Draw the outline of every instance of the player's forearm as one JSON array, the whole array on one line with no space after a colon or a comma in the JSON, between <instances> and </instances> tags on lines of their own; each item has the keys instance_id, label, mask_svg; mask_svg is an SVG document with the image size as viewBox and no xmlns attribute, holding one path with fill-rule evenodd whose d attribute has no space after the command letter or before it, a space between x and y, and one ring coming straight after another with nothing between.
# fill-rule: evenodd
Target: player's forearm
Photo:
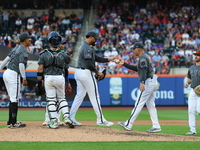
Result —
<instances>
[{"instance_id":1,"label":"player's forearm","mask_svg":"<svg viewBox=\"0 0 200 150\"><path fill-rule=\"evenodd\" d=\"M138 72L137 66L135 66L128 64L124 62L123 66L125 66L125 67L134 71Z\"/></svg>"},{"instance_id":2,"label":"player's forearm","mask_svg":"<svg viewBox=\"0 0 200 150\"><path fill-rule=\"evenodd\" d=\"M8 55L2 62L0 67L0 71L5 67L10 60L11 59Z\"/></svg>"},{"instance_id":3,"label":"player's forearm","mask_svg":"<svg viewBox=\"0 0 200 150\"><path fill-rule=\"evenodd\" d=\"M100 56L95 55L95 61L100 62L108 62L108 58L98 57Z\"/></svg>"},{"instance_id":4,"label":"player's forearm","mask_svg":"<svg viewBox=\"0 0 200 150\"><path fill-rule=\"evenodd\" d=\"M187 80L187 84L189 85L191 83L191 79L189 77Z\"/></svg>"},{"instance_id":5,"label":"player's forearm","mask_svg":"<svg viewBox=\"0 0 200 150\"><path fill-rule=\"evenodd\" d=\"M140 72L139 77L140 75L140 81L141 83L145 83L145 82L147 78L147 70L146 69L142 69Z\"/></svg>"},{"instance_id":6,"label":"player's forearm","mask_svg":"<svg viewBox=\"0 0 200 150\"><path fill-rule=\"evenodd\" d=\"M21 75L24 81L25 79L26 81L25 69L25 67L24 63L19 63L19 70Z\"/></svg>"}]
</instances>

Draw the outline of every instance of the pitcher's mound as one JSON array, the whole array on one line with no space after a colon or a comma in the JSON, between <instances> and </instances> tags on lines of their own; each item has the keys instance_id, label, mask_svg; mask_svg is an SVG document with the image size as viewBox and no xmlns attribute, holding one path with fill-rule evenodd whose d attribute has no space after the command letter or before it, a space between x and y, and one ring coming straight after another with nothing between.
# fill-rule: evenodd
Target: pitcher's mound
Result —
<instances>
[{"instance_id":1,"label":"pitcher's mound","mask_svg":"<svg viewBox=\"0 0 200 150\"><path fill-rule=\"evenodd\" d=\"M116 129L100 127L87 126L83 125L85 126L76 126L75 128L71 129L66 126L62 127L58 129L49 129L48 127L36 126L28 126L24 128L19 128L15 129L5 128L0 129L1 136L0 141L41 141L39 142L45 141L49 142L54 141L58 142L75 141L200 141L200 137L192 136L187 136L173 135L157 133L150 133L135 131L127 131L123 129Z\"/></svg>"}]
</instances>

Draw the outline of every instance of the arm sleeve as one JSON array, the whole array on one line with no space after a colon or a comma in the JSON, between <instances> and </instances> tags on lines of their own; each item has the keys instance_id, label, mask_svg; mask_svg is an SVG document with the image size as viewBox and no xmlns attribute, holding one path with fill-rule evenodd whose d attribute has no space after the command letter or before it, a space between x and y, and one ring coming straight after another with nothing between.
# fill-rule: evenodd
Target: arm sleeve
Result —
<instances>
[{"instance_id":1,"label":"arm sleeve","mask_svg":"<svg viewBox=\"0 0 200 150\"><path fill-rule=\"evenodd\" d=\"M95 54L95 61L100 62L108 62L108 58L106 58L100 57Z\"/></svg>"},{"instance_id":2,"label":"arm sleeve","mask_svg":"<svg viewBox=\"0 0 200 150\"><path fill-rule=\"evenodd\" d=\"M140 81L145 81L147 78L147 70L145 69L143 69L141 70Z\"/></svg>"},{"instance_id":3,"label":"arm sleeve","mask_svg":"<svg viewBox=\"0 0 200 150\"><path fill-rule=\"evenodd\" d=\"M86 64L85 63L86 67L87 68L92 71L96 73L97 72L98 72L94 65L93 66L92 60L87 59L85 62Z\"/></svg>"},{"instance_id":4,"label":"arm sleeve","mask_svg":"<svg viewBox=\"0 0 200 150\"><path fill-rule=\"evenodd\" d=\"M128 64L124 62L123 66L125 66L127 68L137 72L138 71L137 66L135 66Z\"/></svg>"},{"instance_id":5,"label":"arm sleeve","mask_svg":"<svg viewBox=\"0 0 200 150\"><path fill-rule=\"evenodd\" d=\"M24 63L19 63L19 67L20 73L24 81L25 80L26 80L25 70L25 66Z\"/></svg>"},{"instance_id":6,"label":"arm sleeve","mask_svg":"<svg viewBox=\"0 0 200 150\"><path fill-rule=\"evenodd\" d=\"M8 55L2 62L0 67L0 71L5 67L10 60L11 59Z\"/></svg>"},{"instance_id":7,"label":"arm sleeve","mask_svg":"<svg viewBox=\"0 0 200 150\"><path fill-rule=\"evenodd\" d=\"M24 52L22 52L19 56L19 63L24 63L26 66L28 59L28 52L26 51Z\"/></svg>"},{"instance_id":8,"label":"arm sleeve","mask_svg":"<svg viewBox=\"0 0 200 150\"><path fill-rule=\"evenodd\" d=\"M140 73L139 72L140 80L141 81L145 81L147 78L148 67L148 63L146 59L147 58L141 58L138 63L139 63Z\"/></svg>"},{"instance_id":9,"label":"arm sleeve","mask_svg":"<svg viewBox=\"0 0 200 150\"><path fill-rule=\"evenodd\" d=\"M190 68L188 71L187 77L190 79L191 79Z\"/></svg>"}]
</instances>

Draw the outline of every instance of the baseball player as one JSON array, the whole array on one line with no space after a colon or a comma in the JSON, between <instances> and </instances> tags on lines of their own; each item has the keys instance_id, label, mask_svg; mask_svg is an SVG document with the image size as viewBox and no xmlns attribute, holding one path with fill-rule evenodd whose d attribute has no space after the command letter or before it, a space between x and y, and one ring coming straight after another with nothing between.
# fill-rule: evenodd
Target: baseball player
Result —
<instances>
[{"instance_id":1,"label":"baseball player","mask_svg":"<svg viewBox=\"0 0 200 150\"><path fill-rule=\"evenodd\" d=\"M195 64L190 67L188 71L187 77L188 77L186 84L184 86L186 89L190 84L191 88L188 100L188 111L189 123L190 131L185 134L190 135L195 135L197 133L196 130L196 115L197 113L200 114L200 95L197 95L194 90L199 84L200 86L200 76L199 78L200 72L200 50L197 51L193 53L195 56Z\"/></svg>"},{"instance_id":2,"label":"baseball player","mask_svg":"<svg viewBox=\"0 0 200 150\"><path fill-rule=\"evenodd\" d=\"M103 115L100 103L100 98L99 96L97 82L95 78L95 74L99 76L99 78L103 78L104 74L103 73L98 71L95 67L95 61L99 62L103 62L114 61L115 58L103 58L99 57L95 54L95 50L90 45L94 46L98 38L98 36L95 32L91 31L87 33L86 38L86 39L81 46L78 61L78 68L75 73L75 78L77 85L77 92L74 100L70 110L70 118L74 123L74 125L81 125L81 123L75 120L75 115L83 100L87 92L92 105L97 117L97 125L104 126L108 126L108 127L113 125L113 122L110 122L105 119Z\"/></svg>"},{"instance_id":3,"label":"baseball player","mask_svg":"<svg viewBox=\"0 0 200 150\"><path fill-rule=\"evenodd\" d=\"M53 128L54 129L58 128L59 124L58 123L57 111L61 111L63 114L63 119L66 125L67 125L71 128L74 128L73 122L71 121L69 117L68 104L65 98L65 81L64 74L65 64L69 64L70 60L71 60L67 53L59 49L60 44L62 39L59 33L54 31L49 34L48 40L50 44L50 49L46 49L42 52L40 53L39 58L38 64L39 64L37 76L38 82L38 88L40 89L42 86L42 80L44 75L44 83L47 100L47 109L49 116L50 121L49 128ZM58 105L58 109L57 107L56 105Z\"/></svg>"},{"instance_id":4,"label":"baseball player","mask_svg":"<svg viewBox=\"0 0 200 150\"><path fill-rule=\"evenodd\" d=\"M69 67L67 63L65 66L65 81L66 87L71 87L71 85L69 81L68 74L68 69ZM44 126L48 126L50 122L49 115L49 114L47 110L47 106L45 112L45 120L42 125ZM56 116L57 120L59 126L64 126L64 124L61 120L60 122L61 111L58 111L59 107L58 109L58 105L56 105L57 107L57 118ZM66 42L61 42L59 48L61 51L64 51L64 43Z\"/></svg>"},{"instance_id":5,"label":"baseball player","mask_svg":"<svg viewBox=\"0 0 200 150\"><path fill-rule=\"evenodd\" d=\"M10 128L15 128L24 127L27 125L17 121L18 105L20 93L20 83L21 85L20 79L20 75L21 75L23 79L22 82L23 86L27 86L27 82L25 72L26 64L27 66L28 54L27 47L30 46L31 42L31 38L28 33L23 33L19 35L20 45L15 47L8 55L3 61L0 67L0 71L1 70L7 65L7 68L3 75L3 79L9 96L10 97L9 112L9 119L7 123L7 126Z\"/></svg>"},{"instance_id":6,"label":"baseball player","mask_svg":"<svg viewBox=\"0 0 200 150\"><path fill-rule=\"evenodd\" d=\"M151 119L153 127L146 131L152 133L161 131L161 129L160 125L158 121L157 112L155 105L155 101L154 92L156 91L158 84L157 80L157 76L154 73L151 60L147 54L145 54L144 49L144 45L141 43L135 43L133 47L134 52L136 56L139 56L139 58L137 66L130 65L126 63L121 58L119 64L124 66L130 69L138 72L140 83L140 91L136 101L134 109L132 111L131 115L128 120L127 120L124 122L118 122L118 124L127 130L131 130L134 123L134 122L141 111L145 103L146 103L146 105L150 114Z\"/></svg>"}]
</instances>

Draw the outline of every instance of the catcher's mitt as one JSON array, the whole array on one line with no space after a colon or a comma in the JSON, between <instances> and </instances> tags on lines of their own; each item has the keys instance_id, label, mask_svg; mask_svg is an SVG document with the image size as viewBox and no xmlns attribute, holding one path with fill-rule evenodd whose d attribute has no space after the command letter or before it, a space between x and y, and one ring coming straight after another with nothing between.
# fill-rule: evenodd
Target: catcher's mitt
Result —
<instances>
[{"instance_id":1,"label":"catcher's mitt","mask_svg":"<svg viewBox=\"0 0 200 150\"><path fill-rule=\"evenodd\" d=\"M198 95L200 95L200 85L199 85L194 88L194 92Z\"/></svg>"},{"instance_id":2,"label":"catcher's mitt","mask_svg":"<svg viewBox=\"0 0 200 150\"><path fill-rule=\"evenodd\" d=\"M66 95L68 95L72 94L73 89L72 88L71 86L67 85L66 86L65 91Z\"/></svg>"},{"instance_id":3,"label":"catcher's mitt","mask_svg":"<svg viewBox=\"0 0 200 150\"><path fill-rule=\"evenodd\" d=\"M106 74L106 69L104 68L102 72L104 75L104 77L103 78L99 78L99 76L97 75L95 75L96 80L99 81L103 80L105 78Z\"/></svg>"}]
</instances>

